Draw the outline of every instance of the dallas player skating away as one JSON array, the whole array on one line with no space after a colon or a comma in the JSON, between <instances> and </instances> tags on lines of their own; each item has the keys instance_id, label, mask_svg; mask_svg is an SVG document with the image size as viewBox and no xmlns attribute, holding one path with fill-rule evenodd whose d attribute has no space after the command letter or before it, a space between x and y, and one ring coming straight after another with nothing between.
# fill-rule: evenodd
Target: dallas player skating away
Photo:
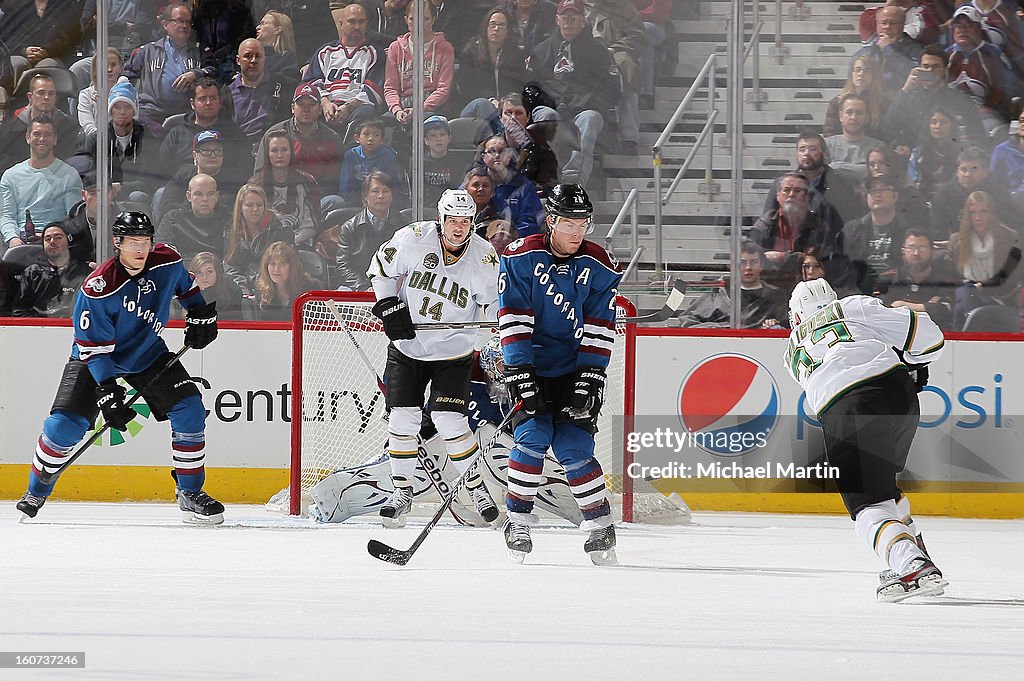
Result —
<instances>
[{"instance_id":1,"label":"dallas player skating away","mask_svg":"<svg viewBox=\"0 0 1024 681\"><path fill-rule=\"evenodd\" d=\"M488 242L474 233L472 222L477 210L474 201L465 190L445 190L438 204L439 222L417 222L404 227L380 247L367 271L377 299L372 312L381 319L389 344L385 374L389 420L389 453L395 491L379 511L387 527L402 526L413 499L412 482L417 462L417 436L420 430L425 389L430 386L428 402L436 429L444 439L448 456L461 474L468 468L478 447L466 416L476 334L476 328L416 331L413 323L477 321L479 308L492 305L497 299L497 256ZM489 523L498 517L498 509L475 471L466 486L480 515Z\"/></svg>"},{"instance_id":2,"label":"dallas player skating away","mask_svg":"<svg viewBox=\"0 0 1024 681\"><path fill-rule=\"evenodd\" d=\"M206 302L175 250L163 244L153 245L154 228L148 216L140 212L121 212L112 227L115 255L90 274L76 295L73 318L74 336L71 357L66 365L51 410L38 439L27 491L16 508L33 519L53 491L55 480L47 484L39 478L41 472L53 473L61 466L101 412L106 423L123 432L137 413L125 404L126 390L115 381L120 376L141 393L158 421L171 420L172 459L177 498L184 522L195 524L222 524L224 506L201 490L204 483L205 411L199 392L181 363L174 363L153 380L172 357L160 335L167 322L172 297L186 309L185 345L201 350L217 337L215 302Z\"/></svg>"},{"instance_id":3,"label":"dallas player skating away","mask_svg":"<svg viewBox=\"0 0 1024 681\"><path fill-rule=\"evenodd\" d=\"M911 518L909 501L897 486L897 475L904 469L921 414L917 393L927 384L928 364L940 356L944 343L941 330L926 313L887 307L876 298L856 294L839 300L824 278L798 283L790 300L791 333L784 363L805 392L807 403L822 424L827 460L840 470L836 485L855 524L856 532L890 568L881 575L876 598L892 603L917 595L940 595L947 583L931 560Z\"/></svg>"},{"instance_id":4,"label":"dallas player skating away","mask_svg":"<svg viewBox=\"0 0 1024 681\"><path fill-rule=\"evenodd\" d=\"M565 473L584 520L579 527L590 534L583 546L596 564L615 562L615 534L601 466L594 456L596 424L603 400L606 370L614 344L617 288L622 271L605 249L583 238L592 230L592 205L583 187L571 183L554 186L547 200L547 233L530 236L510 244L501 258L499 281L499 321L508 391L513 401L521 400L526 418L516 425L508 475L507 521L503 531L511 557L520 563L532 549L530 526L538 522L533 510L537 486L542 477L544 456L550 447Z\"/></svg>"}]
</instances>

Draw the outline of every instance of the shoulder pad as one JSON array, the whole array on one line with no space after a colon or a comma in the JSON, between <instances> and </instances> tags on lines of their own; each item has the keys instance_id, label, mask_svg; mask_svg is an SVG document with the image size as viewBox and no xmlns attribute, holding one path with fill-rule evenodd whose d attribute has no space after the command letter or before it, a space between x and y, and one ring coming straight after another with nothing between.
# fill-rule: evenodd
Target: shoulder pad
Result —
<instances>
[{"instance_id":1,"label":"shoulder pad","mask_svg":"<svg viewBox=\"0 0 1024 681\"><path fill-rule=\"evenodd\" d=\"M171 245L162 243L157 243L149 255L146 262L146 269L152 269L182 262L181 254Z\"/></svg>"},{"instance_id":2,"label":"shoulder pad","mask_svg":"<svg viewBox=\"0 0 1024 681\"><path fill-rule=\"evenodd\" d=\"M124 269L117 266L116 258L111 258L103 263L86 278L82 285L81 290L86 297L94 299L103 298L114 293L129 280L129 276Z\"/></svg>"},{"instance_id":3,"label":"shoulder pad","mask_svg":"<svg viewBox=\"0 0 1024 681\"><path fill-rule=\"evenodd\" d=\"M601 246L585 239L575 257L590 257L596 260L610 270L617 273L621 273L621 268L617 260L611 253Z\"/></svg>"},{"instance_id":4,"label":"shoulder pad","mask_svg":"<svg viewBox=\"0 0 1024 681\"><path fill-rule=\"evenodd\" d=\"M538 250L547 251L544 234L535 234L515 240L507 246L505 252L506 255L521 255L529 252Z\"/></svg>"}]
</instances>

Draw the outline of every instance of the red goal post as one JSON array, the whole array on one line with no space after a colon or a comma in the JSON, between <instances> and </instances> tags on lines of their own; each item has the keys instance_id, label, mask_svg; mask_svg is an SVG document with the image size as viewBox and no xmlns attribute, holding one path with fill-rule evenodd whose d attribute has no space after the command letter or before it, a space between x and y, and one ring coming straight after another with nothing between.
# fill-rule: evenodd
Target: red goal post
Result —
<instances>
[{"instance_id":1,"label":"red goal post","mask_svg":"<svg viewBox=\"0 0 1024 681\"><path fill-rule=\"evenodd\" d=\"M308 501L308 488L333 471L365 463L379 456L387 437L383 395L378 392L377 377L383 377L388 341L380 324L370 310L376 299L370 292L311 291L299 297L293 305L291 458L288 509L291 515L299 515ZM631 429L635 390L635 325L620 323L608 373L605 404L600 418L595 453L605 472L612 503L621 501L621 519L625 522L652 520L665 522L676 508L661 508L668 500L645 481L635 481L623 474L632 457L625 448L625 433ZM619 318L637 314L631 302L620 296L617 300ZM481 346L497 329L481 328Z\"/></svg>"}]
</instances>

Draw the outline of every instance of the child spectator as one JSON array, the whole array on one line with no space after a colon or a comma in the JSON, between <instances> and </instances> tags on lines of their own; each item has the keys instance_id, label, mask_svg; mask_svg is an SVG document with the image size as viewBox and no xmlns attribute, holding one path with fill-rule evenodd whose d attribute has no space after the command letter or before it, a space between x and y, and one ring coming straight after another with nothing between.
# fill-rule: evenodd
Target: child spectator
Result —
<instances>
[{"instance_id":1,"label":"child spectator","mask_svg":"<svg viewBox=\"0 0 1024 681\"><path fill-rule=\"evenodd\" d=\"M454 48L445 38L443 33L433 33L433 24L437 11L431 3L425 1L423 23L423 74L424 110L434 113L442 112L452 92L454 75ZM415 3L410 2L406 8L406 22L410 32L400 37L388 47L385 74L384 95L388 109L402 126L408 127L413 115L412 95L413 91L413 51L411 30L415 19Z\"/></svg>"},{"instance_id":2,"label":"child spectator","mask_svg":"<svg viewBox=\"0 0 1024 681\"><path fill-rule=\"evenodd\" d=\"M444 190L458 188L466 171L472 164L473 158L465 152L449 152L449 146L451 135L447 119L439 115L434 115L424 120L424 142L428 152L424 157L424 193L423 204L425 208L435 206Z\"/></svg>"},{"instance_id":3,"label":"child spectator","mask_svg":"<svg viewBox=\"0 0 1024 681\"><path fill-rule=\"evenodd\" d=\"M405 189L404 174L398 166L397 153L393 148L383 143L384 124L379 118L356 122L354 137L356 146L345 152L342 160L339 185L339 190L346 206L358 206L361 202L361 188L366 175L375 170L381 170L394 179L397 197L401 206L408 202L408 193Z\"/></svg>"},{"instance_id":4,"label":"child spectator","mask_svg":"<svg viewBox=\"0 0 1024 681\"><path fill-rule=\"evenodd\" d=\"M238 192L235 198L231 225L228 232L224 261L228 275L248 294L254 291L255 281L259 271L259 263L264 252L270 244L281 241L290 244L294 243L294 232L283 226L277 216L269 207L266 193L262 186L254 184L245 184Z\"/></svg>"},{"instance_id":5,"label":"child spectator","mask_svg":"<svg viewBox=\"0 0 1024 681\"><path fill-rule=\"evenodd\" d=\"M313 288L313 283L306 274L295 248L285 242L275 242L268 247L261 259L256 284L257 318L262 321L290 321L292 304L295 298Z\"/></svg>"},{"instance_id":6,"label":"child spectator","mask_svg":"<svg viewBox=\"0 0 1024 681\"><path fill-rule=\"evenodd\" d=\"M194 275L196 283L202 292L206 302L217 302L217 316L222 319L242 319L242 291L236 283L226 276L221 261L213 254L209 252L200 252L193 257L187 270Z\"/></svg>"}]
</instances>

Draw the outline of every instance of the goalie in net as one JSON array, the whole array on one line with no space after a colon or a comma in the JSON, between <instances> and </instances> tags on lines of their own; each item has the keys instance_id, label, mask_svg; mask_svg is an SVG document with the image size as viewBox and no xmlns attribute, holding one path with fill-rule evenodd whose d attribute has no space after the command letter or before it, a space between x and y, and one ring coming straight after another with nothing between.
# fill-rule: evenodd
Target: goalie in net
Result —
<instances>
[{"instance_id":1,"label":"goalie in net","mask_svg":"<svg viewBox=\"0 0 1024 681\"><path fill-rule=\"evenodd\" d=\"M393 491L390 466L384 442L378 452L366 452L367 463L336 471L310 487L309 516L317 522L339 523L358 515L376 514ZM495 335L479 353L479 362L474 369L468 415L478 443L487 442L510 407L502 379L504 368L499 340ZM417 502L438 499L460 475L448 462L444 443L429 423L421 430L418 463L413 480L413 495ZM549 452L545 458L544 474L536 498L536 509L579 526L582 516L569 488L564 471ZM678 496L665 497L647 481L636 480L632 498L635 520L642 522L688 523L690 519L690 510ZM495 498L500 500L507 488L507 467L513 443L511 433L502 434L479 465L479 473ZM472 501L464 501L453 506L453 514L461 523L483 526L487 524L472 508ZM609 490L614 498L620 498L621 480L609 475Z\"/></svg>"}]
</instances>

